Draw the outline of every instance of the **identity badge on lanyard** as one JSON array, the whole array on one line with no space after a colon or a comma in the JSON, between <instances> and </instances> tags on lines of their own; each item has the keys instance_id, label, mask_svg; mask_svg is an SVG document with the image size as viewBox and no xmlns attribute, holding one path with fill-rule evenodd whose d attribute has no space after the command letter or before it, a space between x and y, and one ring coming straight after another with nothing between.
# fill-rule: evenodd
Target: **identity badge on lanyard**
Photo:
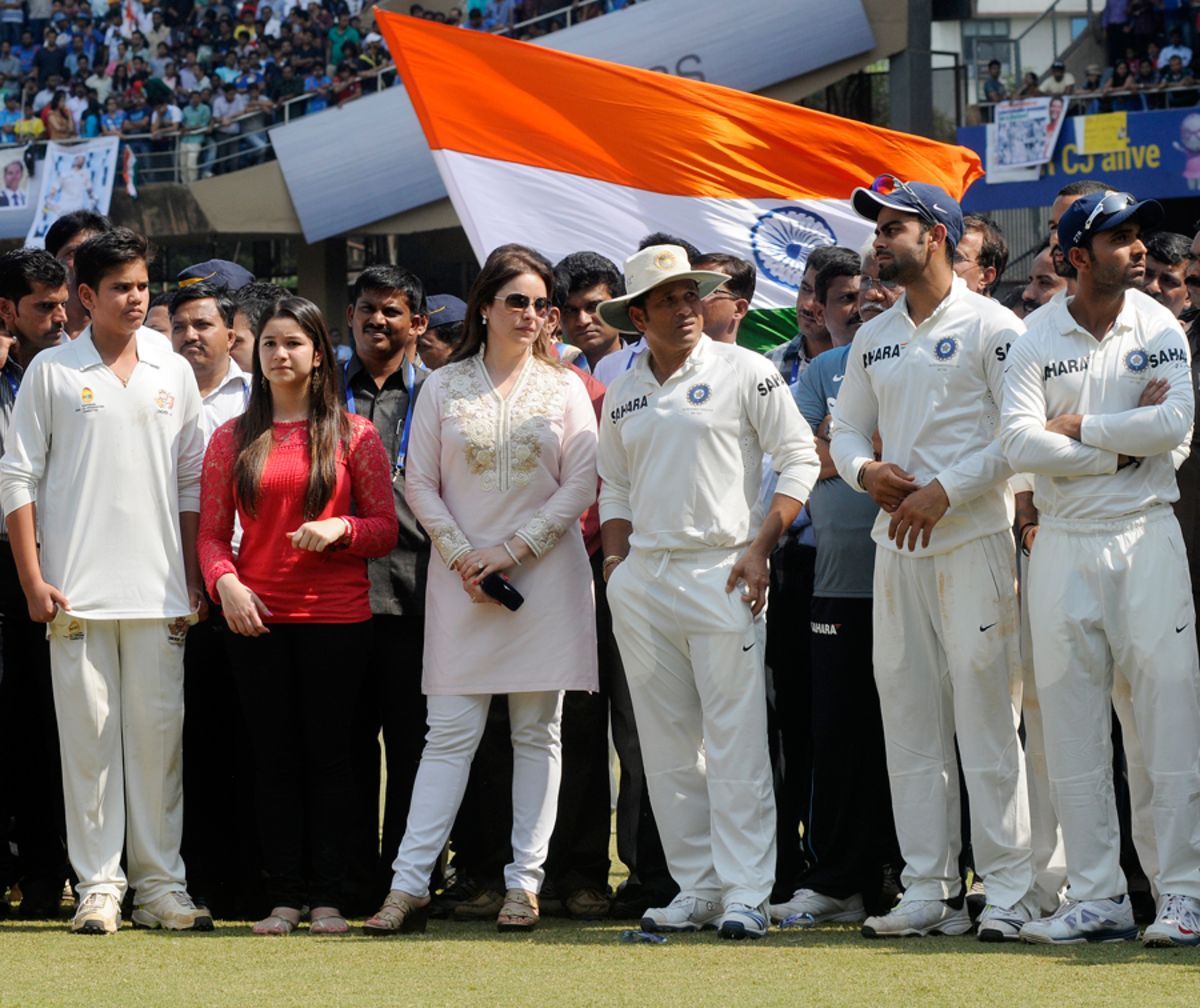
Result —
<instances>
[{"instance_id":1,"label":"identity badge on lanyard","mask_svg":"<svg viewBox=\"0 0 1200 1008\"><path fill-rule=\"evenodd\" d=\"M408 398L406 412L402 429L399 433L399 441L392 471L392 478L394 485L404 473L415 401L415 368L412 362L408 361L405 366L405 381ZM355 401L349 380L349 361L344 366L343 381L347 412L357 414Z\"/></svg>"}]
</instances>

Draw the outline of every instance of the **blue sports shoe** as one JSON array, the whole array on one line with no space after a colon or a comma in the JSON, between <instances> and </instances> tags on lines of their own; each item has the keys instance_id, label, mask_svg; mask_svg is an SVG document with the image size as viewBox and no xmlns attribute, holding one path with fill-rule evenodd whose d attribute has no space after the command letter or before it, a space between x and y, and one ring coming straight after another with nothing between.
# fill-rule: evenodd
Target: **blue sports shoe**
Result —
<instances>
[{"instance_id":1,"label":"blue sports shoe","mask_svg":"<svg viewBox=\"0 0 1200 1008\"><path fill-rule=\"evenodd\" d=\"M734 902L727 907L722 915L718 930L719 937L725 939L741 940L747 938L756 939L766 936L769 920L767 904L756 907L747 904Z\"/></svg>"}]
</instances>

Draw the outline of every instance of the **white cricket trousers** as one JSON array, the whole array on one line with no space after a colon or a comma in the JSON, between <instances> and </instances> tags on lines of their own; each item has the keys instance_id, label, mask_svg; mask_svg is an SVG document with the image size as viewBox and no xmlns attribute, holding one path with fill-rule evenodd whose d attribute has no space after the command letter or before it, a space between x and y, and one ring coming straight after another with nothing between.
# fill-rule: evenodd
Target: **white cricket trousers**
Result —
<instances>
[{"instance_id":1,"label":"white cricket trousers","mask_svg":"<svg viewBox=\"0 0 1200 1008\"><path fill-rule=\"evenodd\" d=\"M1171 508L1163 505L1135 518L1110 521L1071 522L1042 517L1029 568L1029 596L1035 672L1042 708L1051 791L1066 846L1070 896L1078 900L1117 897L1128 890L1119 862L1119 829L1113 792L1110 701L1122 723L1132 800L1134 838L1142 864L1157 892L1200 897L1200 672L1194 628L1195 614L1182 535Z\"/></svg>"},{"instance_id":2,"label":"white cricket trousers","mask_svg":"<svg viewBox=\"0 0 1200 1008\"><path fill-rule=\"evenodd\" d=\"M874 666L883 722L894 817L905 868L902 877L908 901L958 897L963 887L958 868L961 832L956 736L970 804L970 822L976 872L985 878L989 903L1010 908L1026 899L1032 886L1029 808L1023 756L1018 734L1021 698L1021 672L1014 541L1008 530L976 539L944 554L916 557L877 547L874 577Z\"/></svg>"},{"instance_id":3,"label":"white cricket trousers","mask_svg":"<svg viewBox=\"0 0 1200 1008\"><path fill-rule=\"evenodd\" d=\"M1020 606L1021 611L1022 707L1027 784L1029 799L1033 886L1030 909L1042 916L1051 915L1060 905L1067 882L1065 848L1051 797L1047 768L1042 713L1034 676L1028 593L1028 558L1022 554L1017 558L1021 575Z\"/></svg>"},{"instance_id":4,"label":"white cricket trousers","mask_svg":"<svg viewBox=\"0 0 1200 1008\"><path fill-rule=\"evenodd\" d=\"M492 695L427 695L427 737L414 783L406 829L395 860L391 888L419 897L428 896L430 875L449 837L469 779L471 762L484 731ZM561 774L561 735L562 691L508 693L510 732L513 747L512 822L511 842L514 860L505 868L505 887L539 893L544 876L543 868L554 827Z\"/></svg>"},{"instance_id":5,"label":"white cricket trousers","mask_svg":"<svg viewBox=\"0 0 1200 1008\"><path fill-rule=\"evenodd\" d=\"M614 628L631 694L651 801L670 872L684 894L757 906L770 898L775 864L775 809L767 740L765 671L762 644L749 608L737 590L727 594L724 587L738 554L724 549L649 553L635 551L612 573L607 590Z\"/></svg>"},{"instance_id":6,"label":"white cricket trousers","mask_svg":"<svg viewBox=\"0 0 1200 1008\"><path fill-rule=\"evenodd\" d=\"M127 885L135 889L139 903L151 901L171 890L186 889L185 868L179 853L183 818L182 790L183 660L186 623L164 619L86 620L60 612L48 628L52 683L59 728L69 860L76 874L80 898L96 892L123 898ZM123 847L127 855L128 879L119 865Z\"/></svg>"}]
</instances>

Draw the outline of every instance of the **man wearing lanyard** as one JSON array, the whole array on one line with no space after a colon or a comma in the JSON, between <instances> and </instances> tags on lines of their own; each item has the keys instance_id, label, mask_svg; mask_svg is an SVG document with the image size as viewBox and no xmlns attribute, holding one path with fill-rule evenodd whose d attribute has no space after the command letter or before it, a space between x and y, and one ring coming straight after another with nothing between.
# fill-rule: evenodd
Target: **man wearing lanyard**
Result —
<instances>
[{"instance_id":1,"label":"man wearing lanyard","mask_svg":"<svg viewBox=\"0 0 1200 1008\"><path fill-rule=\"evenodd\" d=\"M897 834L904 859L905 896L891 913L867 918L862 931L867 938L966 933L972 929L957 863L961 840L956 740L968 792L976 868L986 879L988 904L979 920L980 940L1014 940L1032 912L1026 901L1032 884L1029 820L1024 761L1018 736L1021 676L1015 559L1005 482L1012 473L996 440L1005 349L1024 329L1014 314L972 291L952 271L952 254L963 230L961 206L937 185L905 182L887 174L853 193L854 210L876 224L874 246L881 277L906 286L895 306L858 330L833 412L831 454L843 481L871 496L881 508L872 533L877 546L874 575L873 652ZM877 429L882 440L882 459L876 459L873 437Z\"/></svg>"},{"instance_id":2,"label":"man wearing lanyard","mask_svg":"<svg viewBox=\"0 0 1200 1008\"><path fill-rule=\"evenodd\" d=\"M379 265L364 270L353 285L347 317L355 352L343 369L346 409L372 419L393 463L394 502L400 529L397 545L389 555L369 562L374 633L374 649L368 657L356 733L356 805L350 878L365 906L375 907L387 892L391 876L390 861L403 836L411 791L426 732L425 700L421 690L425 580L430 544L404 499L404 467L413 410L423 371L417 359L417 341L429 322L421 279L399 266ZM380 762L378 735L382 727L387 761L387 780L382 842L383 857L381 861L378 805Z\"/></svg>"},{"instance_id":3,"label":"man wearing lanyard","mask_svg":"<svg viewBox=\"0 0 1200 1008\"><path fill-rule=\"evenodd\" d=\"M6 854L11 838L21 857L14 878L0 878L0 885L19 881L22 894L19 915L27 919L59 916L68 869L65 844L65 818L57 725L51 685L48 644L44 626L30 619L6 532L0 529L0 617L2 621L3 657L0 666L0 708L4 713L4 756L0 760L0 841ZM66 268L44 250L18 249L0 256L0 318L6 331L6 359L0 369L0 453L3 449L20 381L35 354L66 339L68 290Z\"/></svg>"}]
</instances>

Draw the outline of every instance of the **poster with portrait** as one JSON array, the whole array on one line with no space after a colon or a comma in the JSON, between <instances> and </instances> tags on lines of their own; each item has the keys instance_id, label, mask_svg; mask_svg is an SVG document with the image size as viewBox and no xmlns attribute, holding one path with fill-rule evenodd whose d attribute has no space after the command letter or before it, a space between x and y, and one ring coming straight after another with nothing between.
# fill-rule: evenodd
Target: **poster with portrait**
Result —
<instances>
[{"instance_id":1,"label":"poster with portrait","mask_svg":"<svg viewBox=\"0 0 1200 1008\"><path fill-rule=\"evenodd\" d=\"M59 216L79 210L90 210L104 214L108 214L114 181L118 173L118 137L108 137L69 145L48 142L46 156L38 168L40 183L35 213L26 241L28 247L43 247L46 233Z\"/></svg>"},{"instance_id":2,"label":"poster with portrait","mask_svg":"<svg viewBox=\"0 0 1200 1008\"><path fill-rule=\"evenodd\" d=\"M1068 99L1061 96L1049 96L1003 102L994 106L994 129L988 130L987 170L1028 168L1042 165L1049 161L1053 153L1063 126Z\"/></svg>"},{"instance_id":3,"label":"poster with portrait","mask_svg":"<svg viewBox=\"0 0 1200 1008\"><path fill-rule=\"evenodd\" d=\"M19 146L0 148L0 164L3 174L3 188L0 188L0 212L24 209L31 205L29 177L23 157L24 148Z\"/></svg>"}]
</instances>

